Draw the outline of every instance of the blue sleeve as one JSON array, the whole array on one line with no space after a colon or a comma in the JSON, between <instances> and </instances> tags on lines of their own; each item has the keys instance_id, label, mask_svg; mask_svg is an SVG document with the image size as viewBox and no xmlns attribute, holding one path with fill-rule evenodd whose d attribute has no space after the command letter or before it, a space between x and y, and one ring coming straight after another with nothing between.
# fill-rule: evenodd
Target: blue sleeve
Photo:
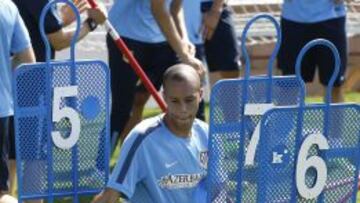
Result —
<instances>
[{"instance_id":1,"label":"blue sleeve","mask_svg":"<svg viewBox=\"0 0 360 203\"><path fill-rule=\"evenodd\" d=\"M18 53L31 46L31 42L28 31L18 11L17 10L15 23L14 28L14 29L11 41L11 53L15 53L14 54Z\"/></svg>"},{"instance_id":2,"label":"blue sleeve","mask_svg":"<svg viewBox=\"0 0 360 203\"><path fill-rule=\"evenodd\" d=\"M56 6L54 3L50 10L48 10L47 14L45 17L45 31L47 34L56 32L62 29L62 21L57 11ZM22 6L23 6L27 9L31 16L38 25L40 22L40 17L43 9L47 4L50 0L36 0L36 4L32 1L26 0L21 0Z\"/></svg>"},{"instance_id":3,"label":"blue sleeve","mask_svg":"<svg viewBox=\"0 0 360 203\"><path fill-rule=\"evenodd\" d=\"M140 182L145 176L146 172L146 163L144 159L143 144L142 142L144 137L140 134L136 132L131 132L129 136L125 141L121 149L120 156L117 163L115 168L112 173L108 182L107 187L111 188L120 192L127 197L125 198L131 199L135 191L136 184Z\"/></svg>"}]
</instances>

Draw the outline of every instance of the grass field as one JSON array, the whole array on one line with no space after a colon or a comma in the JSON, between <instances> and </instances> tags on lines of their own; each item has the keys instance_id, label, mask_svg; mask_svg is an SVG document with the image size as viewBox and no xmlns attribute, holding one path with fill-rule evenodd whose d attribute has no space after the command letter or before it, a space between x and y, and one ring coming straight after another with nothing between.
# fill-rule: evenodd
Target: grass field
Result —
<instances>
[{"instance_id":1,"label":"grass field","mask_svg":"<svg viewBox=\"0 0 360 203\"><path fill-rule=\"evenodd\" d=\"M351 102L360 103L360 93L347 93L345 98L346 102ZM155 108L157 109L146 109L144 113L144 118L150 117L158 114L161 112L160 109ZM306 101L310 103L317 102L315 103L323 101L321 97L310 97L312 98L307 98ZM112 163L110 163L112 167L115 165L117 158L119 154L119 147L115 152L115 153L110 162ZM66 199L57 200L54 202L59 203L71 203L73 202L71 198L64 198ZM82 203L88 203L91 201L92 197L88 196L89 197L82 197L80 201ZM208 121L209 119L209 107L210 106L206 105L206 117ZM357 201L359 203L360 203L360 194L358 194Z\"/></svg>"}]
</instances>

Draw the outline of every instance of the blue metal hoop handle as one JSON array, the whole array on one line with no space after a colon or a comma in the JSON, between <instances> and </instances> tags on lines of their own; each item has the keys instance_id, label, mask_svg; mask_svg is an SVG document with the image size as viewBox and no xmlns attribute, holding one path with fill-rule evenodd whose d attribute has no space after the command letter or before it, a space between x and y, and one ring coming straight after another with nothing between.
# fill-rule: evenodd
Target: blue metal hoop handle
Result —
<instances>
[{"instance_id":1,"label":"blue metal hoop handle","mask_svg":"<svg viewBox=\"0 0 360 203\"><path fill-rule=\"evenodd\" d=\"M50 46L49 41L46 35L44 26L45 20L46 15L53 5L59 3L64 3L69 5L74 12L76 17L76 23L77 21L75 33L72 39L71 40L70 49L70 53L71 61L75 61L75 45L79 35L81 22L80 21L80 16L79 12L77 8L71 1L67 0L55 0L53 1L49 1L49 2L43 9L40 16L40 21L39 25L40 33L46 49L46 62L48 62L52 59L50 59L51 54L51 50Z\"/></svg>"},{"instance_id":2,"label":"blue metal hoop handle","mask_svg":"<svg viewBox=\"0 0 360 203\"><path fill-rule=\"evenodd\" d=\"M332 99L332 97L331 93L335 82L338 75L340 71L340 57L338 51L336 47L333 43L328 40L324 39L315 39L306 44L302 49L299 54L296 60L295 70L296 74L296 77L300 80L302 80L301 71L301 66L302 60L307 51L316 46L324 46L328 48L332 51L335 60L334 63L334 71L331 77L327 87L326 92L325 102L326 104L330 104ZM304 100L306 93L305 88L301 88L300 97L301 95L302 100L300 101L300 105L303 106L305 105L305 100Z\"/></svg>"},{"instance_id":3,"label":"blue metal hoop handle","mask_svg":"<svg viewBox=\"0 0 360 203\"><path fill-rule=\"evenodd\" d=\"M271 80L272 76L273 65L280 48L281 40L282 36L281 35L280 26L279 24L274 17L268 14L259 14L252 18L246 25L242 34L241 39L241 48L245 61L245 74L244 76L247 80L250 76L250 58L247 51L246 46L246 39L248 31L254 22L260 19L267 19L271 22L272 22L276 30L277 38L278 39L274 49L271 55L267 68L267 75Z\"/></svg>"}]
</instances>

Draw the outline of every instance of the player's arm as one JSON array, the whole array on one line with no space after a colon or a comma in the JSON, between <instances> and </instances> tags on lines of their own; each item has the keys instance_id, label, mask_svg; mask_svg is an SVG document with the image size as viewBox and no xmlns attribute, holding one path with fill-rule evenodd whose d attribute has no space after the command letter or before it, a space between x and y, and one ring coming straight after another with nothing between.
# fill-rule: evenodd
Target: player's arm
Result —
<instances>
[{"instance_id":1,"label":"player's arm","mask_svg":"<svg viewBox=\"0 0 360 203\"><path fill-rule=\"evenodd\" d=\"M17 14L16 18L16 23L14 26L13 34L11 40L11 46L10 50L13 55L11 63L12 63L12 67L15 68L19 65L23 63L33 63L36 61L35 56L33 49L31 45L31 42L29 34L24 22L19 13L18 11Z\"/></svg>"},{"instance_id":2,"label":"player's arm","mask_svg":"<svg viewBox=\"0 0 360 203\"><path fill-rule=\"evenodd\" d=\"M63 23L64 26L67 26L74 22L76 19L75 13L73 11L71 7L67 4L66 4L60 8L60 13ZM82 13L91 7L89 5L87 1L87 0L73 0L73 3L76 7L79 12L80 13Z\"/></svg>"},{"instance_id":3,"label":"player's arm","mask_svg":"<svg viewBox=\"0 0 360 203\"><path fill-rule=\"evenodd\" d=\"M170 11L171 15L174 20L174 22L179 33L182 38L182 39L186 44L187 47L186 48L190 55L194 56L195 54L195 47L190 41L188 38L188 35L185 24L184 12L183 11L182 0L176 0L171 3Z\"/></svg>"},{"instance_id":4,"label":"player's arm","mask_svg":"<svg viewBox=\"0 0 360 203\"><path fill-rule=\"evenodd\" d=\"M70 46L71 41L75 33L75 29L67 30L62 28L73 21L75 17L73 12L71 8L65 7L64 9L60 9L60 13L54 8L50 8L45 18L45 23L44 27L49 41L52 47L56 50L60 50ZM27 9L31 16L36 22L40 22L40 16L44 7L50 2L47 0L37 0L37 3L35 4L31 1L21 1L22 6ZM106 13L103 7L92 9L88 9L88 17L94 20L95 24L102 24L106 19ZM87 34L91 31L88 21L82 22L82 24L78 39L79 40L83 38ZM80 12L87 6L83 5L85 0L77 0L74 2Z\"/></svg>"},{"instance_id":5,"label":"player's arm","mask_svg":"<svg viewBox=\"0 0 360 203\"><path fill-rule=\"evenodd\" d=\"M165 3L165 0L151 0L151 10L159 26L162 31L168 42L172 48L180 58L186 58L189 53L187 53L186 49L186 45L184 41L183 42L182 37L178 31L175 21L171 14L167 11ZM176 8L172 8L170 12L175 12ZM171 7L173 7L174 2L173 2ZM175 0L178 1L180 0Z\"/></svg>"},{"instance_id":6,"label":"player's arm","mask_svg":"<svg viewBox=\"0 0 360 203\"><path fill-rule=\"evenodd\" d=\"M182 4L182 0L175 0L171 2L170 12L171 16L173 19L176 27L182 39L186 40L187 39L188 39L184 20L184 16Z\"/></svg>"},{"instance_id":7,"label":"player's arm","mask_svg":"<svg viewBox=\"0 0 360 203\"><path fill-rule=\"evenodd\" d=\"M223 4L226 2L223 0L214 0L212 6L209 11L206 12L203 17L203 27L202 29L203 33L203 38L209 40L211 39L217 26L222 12L223 6Z\"/></svg>"},{"instance_id":8,"label":"player's arm","mask_svg":"<svg viewBox=\"0 0 360 203\"><path fill-rule=\"evenodd\" d=\"M36 59L35 58L34 52L31 46L29 47L24 49L24 50L14 54L12 60L12 67L15 68L21 64L24 63L35 63Z\"/></svg>"},{"instance_id":9,"label":"player's arm","mask_svg":"<svg viewBox=\"0 0 360 203\"><path fill-rule=\"evenodd\" d=\"M147 166L144 153L145 153L141 143L138 143L140 134L136 131L132 130L124 142L121 149L121 156L119 156L117 163L111 174L105 190L100 194L94 198L93 203L112 203L116 202L121 197L127 199L131 199L135 192L137 184L143 180L147 175Z\"/></svg>"},{"instance_id":10,"label":"player's arm","mask_svg":"<svg viewBox=\"0 0 360 203\"><path fill-rule=\"evenodd\" d=\"M178 31L171 13L181 9L176 8L177 6L181 6L181 0L173 0L171 4L171 12L167 11L165 4L165 0L151 0L151 11L164 35L168 42L179 58L181 62L188 64L195 68L200 74L204 75L204 70L201 62L191 55L189 51L187 42L182 39L182 37Z\"/></svg>"},{"instance_id":11,"label":"player's arm","mask_svg":"<svg viewBox=\"0 0 360 203\"><path fill-rule=\"evenodd\" d=\"M61 29L56 32L48 34L47 36L52 46L55 50L61 50L70 46L72 38L74 37L75 33L75 29L69 30ZM107 18L106 13L103 8L103 7L93 9L89 9L88 14L88 19L92 19L95 24L95 25L100 24L102 24L106 19ZM90 32L95 28L91 27L89 22L87 20L82 23L82 24L78 39L76 40L80 40L83 38Z\"/></svg>"},{"instance_id":12,"label":"player's arm","mask_svg":"<svg viewBox=\"0 0 360 203\"><path fill-rule=\"evenodd\" d=\"M103 192L96 196L95 197L92 202L93 203L117 203L120 197L120 193L117 191L110 188L106 188Z\"/></svg>"}]
</instances>

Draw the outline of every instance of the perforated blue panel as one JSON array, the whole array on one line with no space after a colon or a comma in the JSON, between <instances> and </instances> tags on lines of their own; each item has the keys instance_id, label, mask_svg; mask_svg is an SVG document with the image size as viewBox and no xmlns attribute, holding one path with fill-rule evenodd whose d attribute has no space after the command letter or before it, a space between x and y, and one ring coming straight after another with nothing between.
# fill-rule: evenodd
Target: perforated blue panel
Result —
<instances>
[{"instance_id":1,"label":"perforated blue panel","mask_svg":"<svg viewBox=\"0 0 360 203\"><path fill-rule=\"evenodd\" d=\"M210 135L208 185L209 193L207 202L355 202L357 188L360 145L359 105L344 104L330 105L332 88L339 72L340 58L335 46L329 41L322 39L318 39L310 42L302 49L296 63L296 78L284 78L258 77L224 81L216 85L213 90L210 105ZM318 45L325 46L332 50L335 60L335 70L329 82L325 99L326 103L306 106L304 102L305 94L305 88L301 81L300 70L302 58L309 49ZM253 157L252 162L248 162L248 157ZM269 107L268 103L275 104ZM248 68L245 75L249 73Z\"/></svg>"},{"instance_id":2,"label":"perforated blue panel","mask_svg":"<svg viewBox=\"0 0 360 203\"><path fill-rule=\"evenodd\" d=\"M24 65L16 70L14 80L16 141L19 188L19 195L22 199L39 197L70 196L76 194L98 193L106 184L109 171L109 96L110 92L109 83L109 69L102 61L83 61L81 62L51 62L48 67L46 63L41 63L33 65ZM51 134L56 131L60 132L62 138L67 139L74 127L68 114L62 115L58 122L54 122L55 115L65 111L72 108L79 117L80 121L80 129L79 138L74 146L69 149L60 148L54 145L54 140ZM59 109L52 113L56 101L54 97L55 89L77 85L77 95L68 97L63 95L59 101ZM64 94L61 89L58 94Z\"/></svg>"},{"instance_id":3,"label":"perforated blue panel","mask_svg":"<svg viewBox=\"0 0 360 203\"><path fill-rule=\"evenodd\" d=\"M317 106L308 106L304 109L294 108L273 109L264 115L261 127L263 135L259 145L258 151L260 155L259 174L252 180L247 181L246 189L242 192L245 194L251 188L258 188L259 191L252 202L355 202L357 189L360 142L360 105L333 105L329 110L323 105ZM307 156L302 158L309 160L312 157L316 156L325 161L327 171L326 182L320 194L313 198L308 198L308 194L303 196L299 193L295 174L297 174L300 167L307 167L304 165L297 165L297 160L300 159L299 151L303 146L304 140L315 134L321 134L326 138L329 148L327 149L321 149L314 143L307 152ZM304 181L309 188L313 187L320 176L314 168L308 168L305 176ZM317 161L312 165L318 165L322 161Z\"/></svg>"},{"instance_id":4,"label":"perforated blue panel","mask_svg":"<svg viewBox=\"0 0 360 203\"><path fill-rule=\"evenodd\" d=\"M274 77L270 86L268 77L252 77L247 81L242 79L238 80L224 80L215 85L211 93L210 108L210 141L209 152L208 175L208 186L209 190L208 197L208 202L222 202L226 201L237 202L251 202L257 194L258 190L257 186L249 187L248 182L256 180L259 172L258 165L259 153L255 153L254 164L245 166L244 162L246 152L255 129L261 119L262 115L245 115L245 106L249 104L266 104L271 103L277 106L285 106L298 104L300 101L300 96L301 82L295 77ZM244 88L247 88L247 103L244 102ZM241 196L237 195L241 190L248 190ZM269 97L269 92L273 93ZM271 98L269 102L268 98Z\"/></svg>"}]
</instances>

